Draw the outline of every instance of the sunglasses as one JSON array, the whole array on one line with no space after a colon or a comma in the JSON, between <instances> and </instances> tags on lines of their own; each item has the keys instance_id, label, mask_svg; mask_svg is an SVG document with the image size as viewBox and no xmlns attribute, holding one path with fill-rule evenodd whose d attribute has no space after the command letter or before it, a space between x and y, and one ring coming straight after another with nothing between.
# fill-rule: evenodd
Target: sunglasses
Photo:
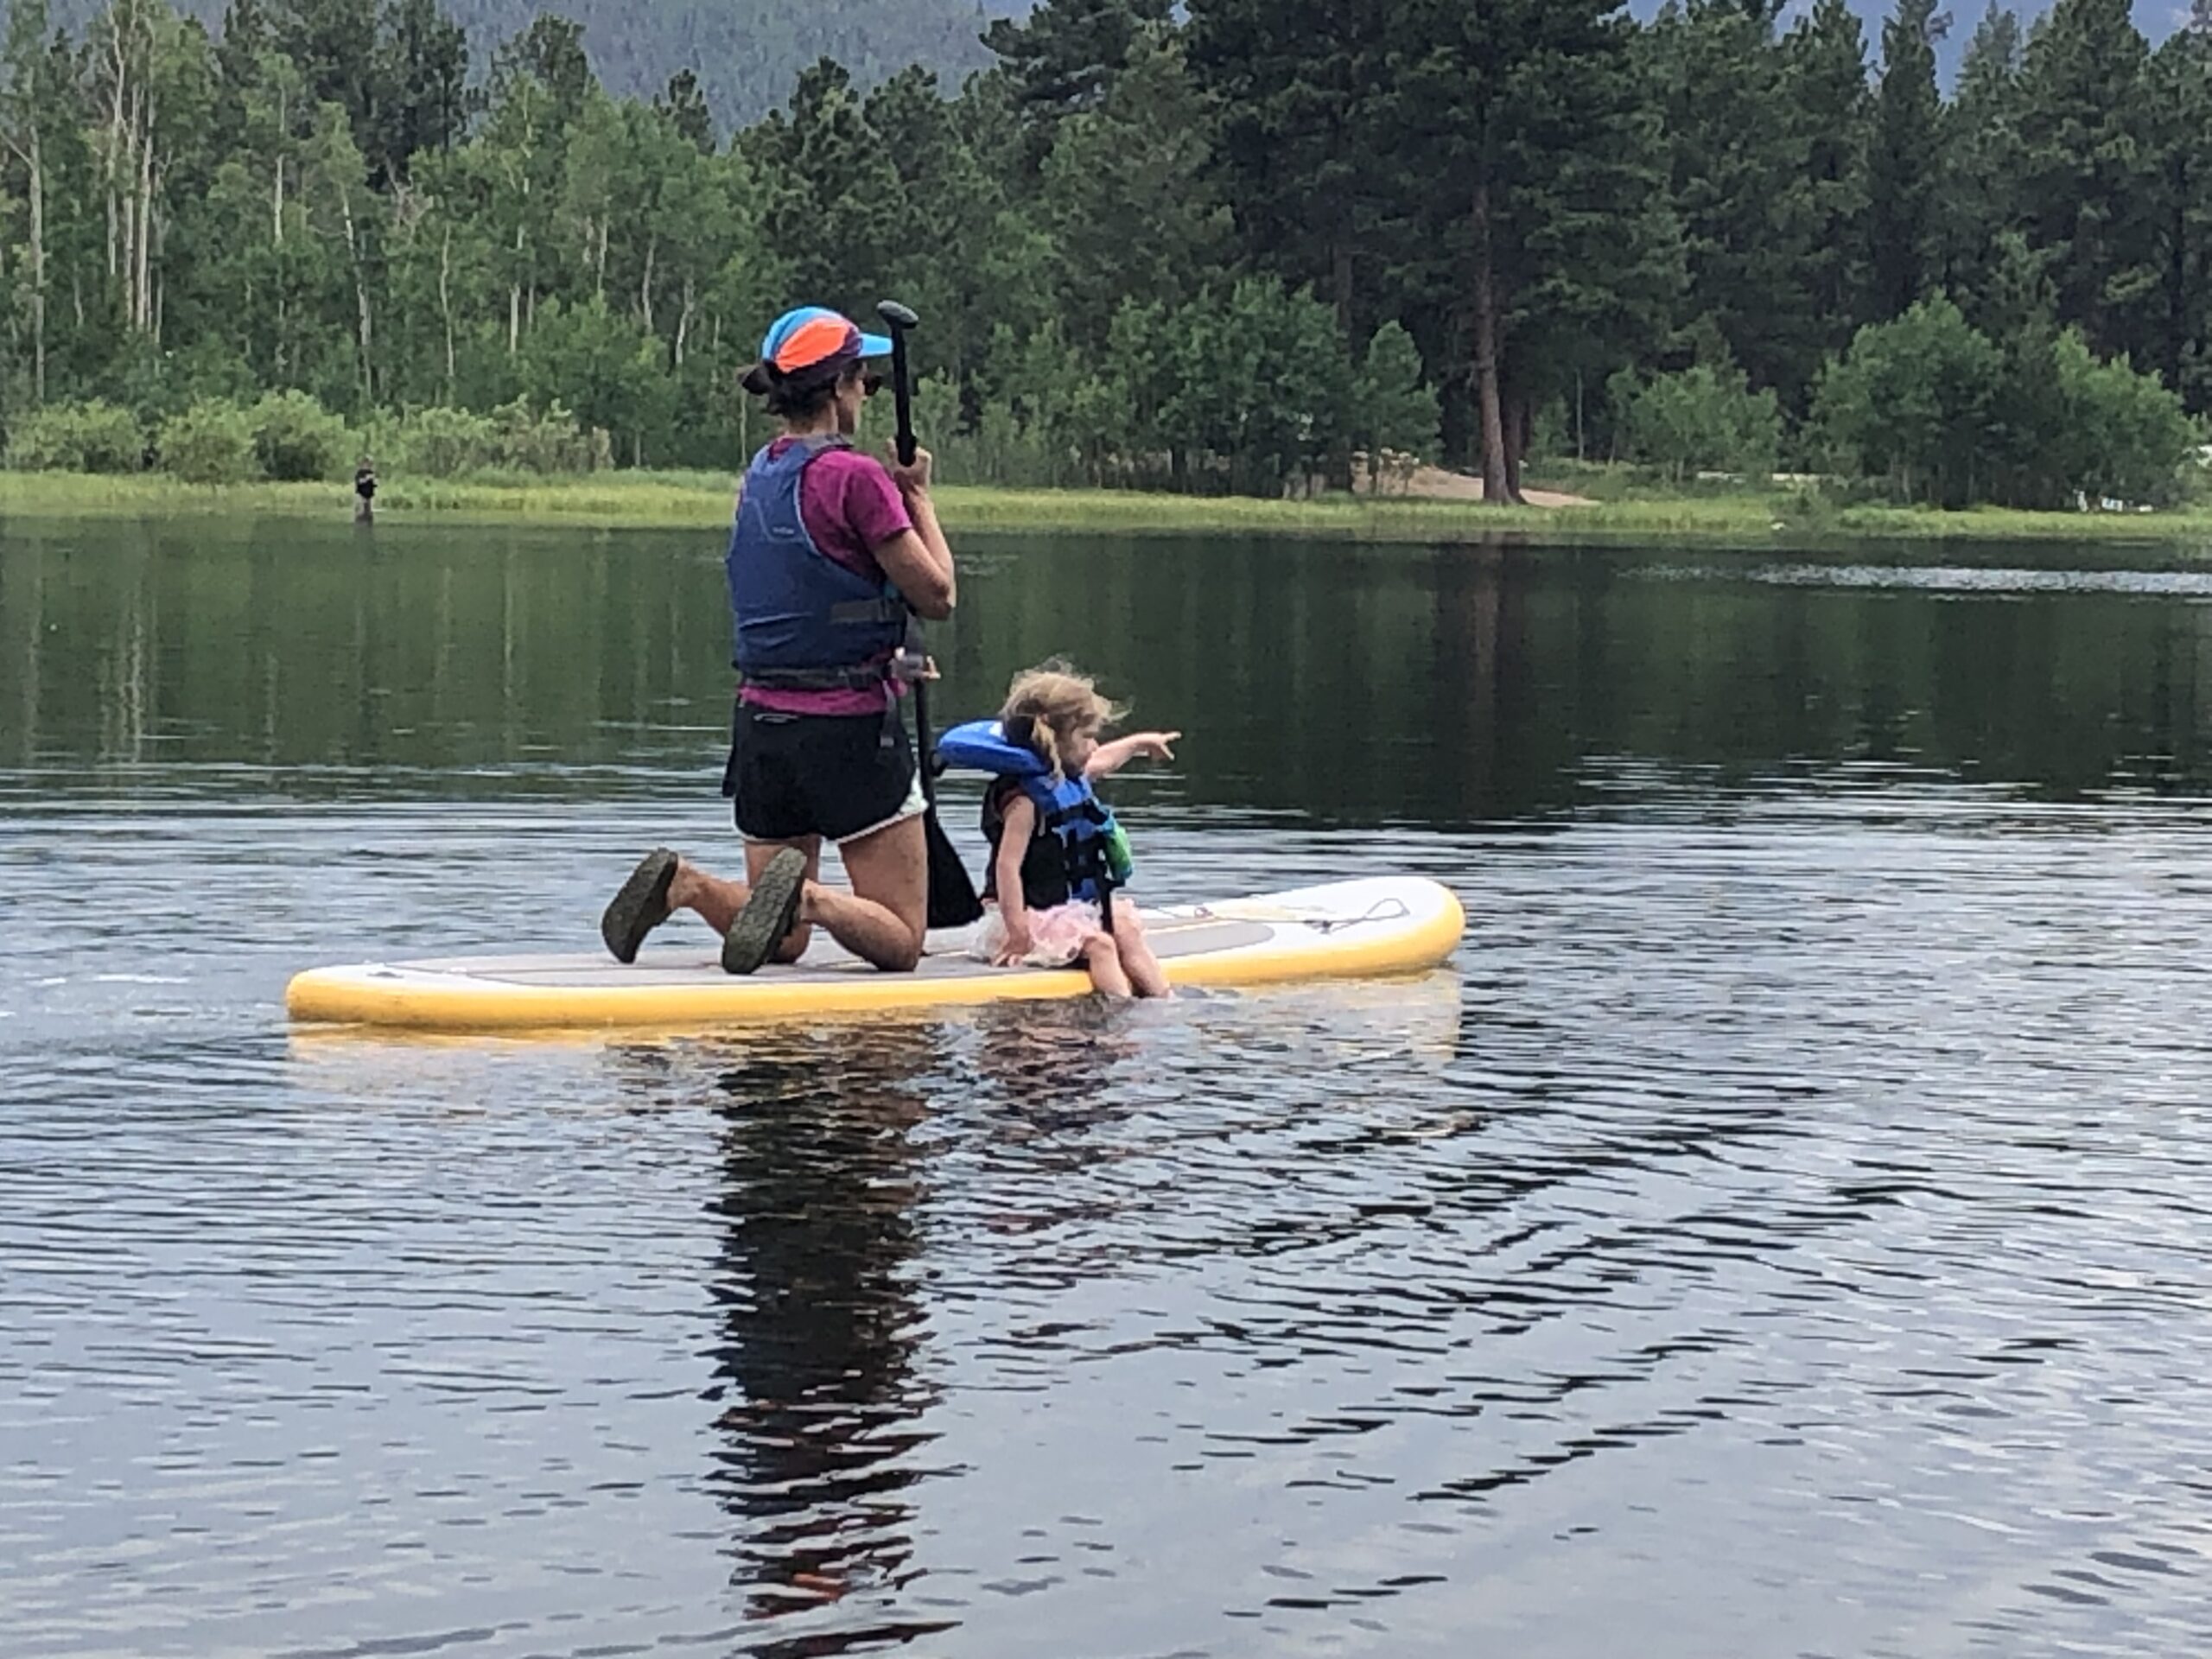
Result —
<instances>
[{"instance_id":1,"label":"sunglasses","mask_svg":"<svg viewBox=\"0 0 2212 1659\"><path fill-rule=\"evenodd\" d=\"M887 377L881 373L870 372L862 374L861 384L864 397L873 397L887 385Z\"/></svg>"}]
</instances>

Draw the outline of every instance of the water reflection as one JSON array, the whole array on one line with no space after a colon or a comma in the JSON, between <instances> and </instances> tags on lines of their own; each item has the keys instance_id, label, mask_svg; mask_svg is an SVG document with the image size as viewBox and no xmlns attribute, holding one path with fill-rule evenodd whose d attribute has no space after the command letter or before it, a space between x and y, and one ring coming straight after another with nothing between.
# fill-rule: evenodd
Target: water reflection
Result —
<instances>
[{"instance_id":1,"label":"water reflection","mask_svg":"<svg viewBox=\"0 0 2212 1659\"><path fill-rule=\"evenodd\" d=\"M931 1071L932 1034L922 1027L848 1031L814 1041L778 1039L732 1046L715 1081L721 1187L710 1206L723 1231L712 1294L724 1324L707 1398L721 1406L713 1487L738 1524L733 1582L744 1586L750 1617L770 1621L841 1603L848 1615L832 1630L807 1630L748 1649L779 1659L810 1659L946 1627L898 1614L893 1605L909 1574L923 1454L933 1437L918 1425L935 1397L920 1358L928 1328L917 1265L926 1158L913 1135L927 1113L920 1080Z\"/></svg>"},{"instance_id":2,"label":"water reflection","mask_svg":"<svg viewBox=\"0 0 2212 1659\"><path fill-rule=\"evenodd\" d=\"M1073 651L1149 720L1189 731L1186 760L1166 774L1117 779L1117 798L1358 823L1458 824L1555 815L1587 800L1578 782L1593 760L1711 769L1725 780L1889 760L2067 796L2120 780L2164 791L2212 789L2212 615L2202 572L2069 550L2049 569L2027 564L2022 548L1899 565L1608 547L1385 547L973 537L968 604L937 641L947 714L994 707L1010 672L1052 652ZM380 525L372 550L343 526L241 526L214 520L185 525L7 526L0 580L0 767L38 766L93 789L182 765L223 770L234 788L477 796L595 777L612 792L690 770L710 793L728 694L716 543L695 534Z\"/></svg>"}]
</instances>

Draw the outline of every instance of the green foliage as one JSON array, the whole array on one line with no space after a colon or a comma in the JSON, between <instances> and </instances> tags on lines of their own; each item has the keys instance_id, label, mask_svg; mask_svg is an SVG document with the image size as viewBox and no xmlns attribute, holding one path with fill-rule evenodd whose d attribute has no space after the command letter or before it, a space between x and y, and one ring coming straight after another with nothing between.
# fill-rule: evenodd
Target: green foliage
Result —
<instances>
[{"instance_id":1,"label":"green foliage","mask_svg":"<svg viewBox=\"0 0 2212 1659\"><path fill-rule=\"evenodd\" d=\"M96 399L83 403L53 404L29 411L14 423L10 434L8 465L22 470L117 474L139 471L143 464L144 434L131 411Z\"/></svg>"},{"instance_id":2,"label":"green foliage","mask_svg":"<svg viewBox=\"0 0 2212 1659\"><path fill-rule=\"evenodd\" d=\"M1439 439L1440 404L1436 391L1424 382L1421 357L1409 333L1394 321L1379 328L1369 342L1353 387L1353 438L1374 469L1385 450L1428 461L1435 457Z\"/></svg>"},{"instance_id":3,"label":"green foliage","mask_svg":"<svg viewBox=\"0 0 2212 1659\"><path fill-rule=\"evenodd\" d=\"M1939 0L1899 0L1882 34L1884 66L1876 109L1870 168L1874 311L1881 319L1897 315L1923 296L1934 280L1938 255L1936 217L1941 180L1941 101L1936 81L1936 44L1948 27L1948 14L1938 13Z\"/></svg>"},{"instance_id":4,"label":"green foliage","mask_svg":"<svg viewBox=\"0 0 2212 1659\"><path fill-rule=\"evenodd\" d=\"M2100 362L2079 332L2069 330L2059 337L2053 352L2059 416L2054 483L2062 493L2161 505L2175 500L2182 489L2181 468L2202 436L2174 394L2152 375L2136 372L2126 359Z\"/></svg>"},{"instance_id":5,"label":"green foliage","mask_svg":"<svg viewBox=\"0 0 2212 1659\"><path fill-rule=\"evenodd\" d=\"M494 441L493 464L499 468L550 475L604 470L614 464L610 435L601 428L580 428L573 413L557 401L550 402L541 413L525 399L518 399L492 410Z\"/></svg>"},{"instance_id":6,"label":"green foliage","mask_svg":"<svg viewBox=\"0 0 2212 1659\"><path fill-rule=\"evenodd\" d=\"M350 467L349 435L344 419L328 411L306 393L289 391L265 396L251 411L254 453L261 474L277 481L302 481L337 478Z\"/></svg>"},{"instance_id":7,"label":"green foliage","mask_svg":"<svg viewBox=\"0 0 2212 1659\"><path fill-rule=\"evenodd\" d=\"M463 410L434 407L410 412L397 421L382 424L368 435L380 469L391 475L453 479L493 467L499 460L499 426L491 418Z\"/></svg>"},{"instance_id":8,"label":"green foliage","mask_svg":"<svg viewBox=\"0 0 2212 1659\"><path fill-rule=\"evenodd\" d=\"M1677 483L1688 473L1713 470L1765 475L1772 473L1782 439L1782 417L1776 394L1770 390L1752 391L1743 370L1700 363L1683 371L1641 378L1624 370L1610 388L1631 458L1661 470Z\"/></svg>"},{"instance_id":9,"label":"green foliage","mask_svg":"<svg viewBox=\"0 0 2212 1659\"><path fill-rule=\"evenodd\" d=\"M17 465L139 465L123 428L177 429L187 466L235 473L217 404L246 411L255 471L323 477L344 470L357 428L393 471L431 474L734 464L768 427L734 388L768 319L794 302L915 304L932 442L952 474L998 482L1120 484L1268 495L1350 483L1356 454L1478 455L1510 497L1524 454L1634 451L1668 468L1757 467L1777 448L1822 453L1916 500L2063 502L2075 491L2159 494L2176 411L2212 408L2212 29L2179 32L2152 56L2121 0L2057 0L2030 41L2009 10L1982 19L1948 105L1937 89L1933 0L1903 0L1883 31L1877 87L1855 0L1676 0L1656 11L1597 0L1384 1L1346 11L1307 0L825 0L792 12L755 0L579 0L552 14L531 0L231 0L219 40L200 26L218 1L11 0L0 46L0 368ZM80 430L90 400L111 406L106 440Z\"/></svg>"},{"instance_id":10,"label":"green foliage","mask_svg":"<svg viewBox=\"0 0 2212 1659\"><path fill-rule=\"evenodd\" d=\"M1859 329L1845 359L1831 364L1820 381L1814 422L1836 459L1869 474L1889 478L1900 497L1959 505L1972 497L1975 469L2004 369L2000 351L1971 327L1954 302L1941 295L1915 304L1896 320Z\"/></svg>"},{"instance_id":11,"label":"green foliage","mask_svg":"<svg viewBox=\"0 0 2212 1659\"><path fill-rule=\"evenodd\" d=\"M2078 330L2029 329L2004 347L1974 330L1955 304L1942 295L1916 305L1894 322L1862 329L1846 359L1831 365L1820 387L1818 424L1841 461L1888 478L1900 497L1954 505L1978 499L2024 506L2059 507L2080 497L2159 504L2174 499L2180 487L2180 468L2200 436L2174 392L2126 360L2100 361Z\"/></svg>"},{"instance_id":12,"label":"green foliage","mask_svg":"<svg viewBox=\"0 0 2212 1659\"><path fill-rule=\"evenodd\" d=\"M254 421L250 412L227 401L204 398L162 423L156 440L160 469L186 482L209 485L243 482L257 476Z\"/></svg>"}]
</instances>

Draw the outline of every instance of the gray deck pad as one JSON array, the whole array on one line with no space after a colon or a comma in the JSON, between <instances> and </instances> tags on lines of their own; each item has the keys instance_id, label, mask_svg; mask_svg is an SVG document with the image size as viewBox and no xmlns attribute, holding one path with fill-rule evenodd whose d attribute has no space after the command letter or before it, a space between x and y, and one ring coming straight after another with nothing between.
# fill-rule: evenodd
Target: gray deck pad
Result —
<instances>
[{"instance_id":1,"label":"gray deck pad","mask_svg":"<svg viewBox=\"0 0 2212 1659\"><path fill-rule=\"evenodd\" d=\"M493 982L552 987L616 987L729 982L714 948L669 948L645 950L633 966L620 965L603 954L540 955L427 959L392 964L394 968L418 972L456 975ZM1158 957L1169 959L1263 944L1279 931L1270 924L1224 919L1152 921L1147 935ZM818 942L798 964L766 966L752 977L760 982L823 982L877 971L834 945ZM999 969L970 957L955 943L939 950L934 943L915 973L925 979L987 978L1036 970L1020 968Z\"/></svg>"}]
</instances>

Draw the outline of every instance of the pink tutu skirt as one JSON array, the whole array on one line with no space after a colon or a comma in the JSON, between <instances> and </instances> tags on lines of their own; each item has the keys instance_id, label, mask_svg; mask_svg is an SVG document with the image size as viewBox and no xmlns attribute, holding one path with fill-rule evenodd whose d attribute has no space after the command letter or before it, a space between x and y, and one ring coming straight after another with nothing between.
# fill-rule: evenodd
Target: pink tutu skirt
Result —
<instances>
[{"instance_id":1,"label":"pink tutu skirt","mask_svg":"<svg viewBox=\"0 0 2212 1659\"><path fill-rule=\"evenodd\" d=\"M1087 944L1103 931L1097 905L1078 901L1027 913L1032 948L1021 960L1026 966L1042 969L1065 968L1080 962ZM1006 946L1007 933L1001 910L995 905L987 907L971 951L978 960L995 963Z\"/></svg>"}]
</instances>

